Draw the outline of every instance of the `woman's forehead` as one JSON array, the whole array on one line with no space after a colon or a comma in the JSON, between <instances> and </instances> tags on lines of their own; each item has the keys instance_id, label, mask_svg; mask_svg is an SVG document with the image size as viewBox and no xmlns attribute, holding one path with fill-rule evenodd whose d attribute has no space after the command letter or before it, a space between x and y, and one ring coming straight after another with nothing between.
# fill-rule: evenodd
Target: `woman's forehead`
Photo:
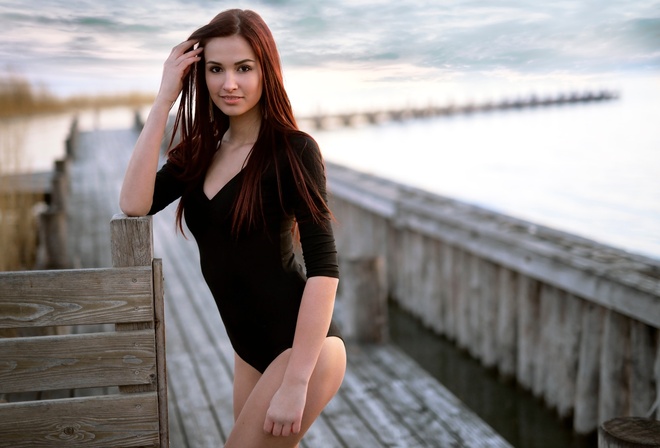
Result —
<instances>
[{"instance_id":1,"label":"woman's forehead","mask_svg":"<svg viewBox=\"0 0 660 448\"><path fill-rule=\"evenodd\" d=\"M204 54L207 61L210 60L222 64L233 64L241 61L248 60L257 61L256 55L247 41L242 37L238 35L224 37L218 37L210 39L204 44Z\"/></svg>"}]
</instances>

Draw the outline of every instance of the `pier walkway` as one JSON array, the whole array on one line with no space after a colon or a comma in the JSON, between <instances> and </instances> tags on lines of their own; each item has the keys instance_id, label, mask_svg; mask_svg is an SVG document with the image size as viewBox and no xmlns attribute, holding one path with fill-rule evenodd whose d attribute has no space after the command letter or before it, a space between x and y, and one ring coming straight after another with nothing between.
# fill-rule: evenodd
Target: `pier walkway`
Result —
<instances>
[{"instance_id":1,"label":"pier walkway","mask_svg":"<svg viewBox=\"0 0 660 448\"><path fill-rule=\"evenodd\" d=\"M306 436L302 444L305 448L338 447L361 448L384 447L506 447L511 446L448 391L399 350L391 345L349 345L349 367L341 390ZM233 352L212 299L199 270L195 242L175 233L173 204L154 218L155 256L163 259L165 284L170 443L173 448L200 448L221 446L232 427L232 376ZM125 167L137 135L133 130L84 132L80 134L71 169L71 196L69 202L69 251L75 268L111 267L110 220L118 210L118 195Z\"/></svg>"}]
</instances>

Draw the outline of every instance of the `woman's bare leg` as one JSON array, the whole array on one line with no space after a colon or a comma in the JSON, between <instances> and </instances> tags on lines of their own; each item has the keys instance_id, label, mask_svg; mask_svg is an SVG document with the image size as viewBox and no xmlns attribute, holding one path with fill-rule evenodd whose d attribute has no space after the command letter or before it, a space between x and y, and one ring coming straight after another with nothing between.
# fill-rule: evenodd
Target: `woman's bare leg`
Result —
<instances>
[{"instance_id":1,"label":"woman's bare leg","mask_svg":"<svg viewBox=\"0 0 660 448\"><path fill-rule=\"evenodd\" d=\"M290 355L290 349L284 352L273 361L258 381L242 406L236 406L241 408L234 427L226 443L225 448L294 448L327 404L337 392L343 379L346 365L346 353L343 341L335 337L327 337L320 353L316 366L309 381L307 398L303 415L301 430L299 434L282 437L276 437L264 432L263 427L268 409L272 398L281 385ZM240 390L238 394L240 399L243 394Z\"/></svg>"},{"instance_id":2,"label":"woman's bare leg","mask_svg":"<svg viewBox=\"0 0 660 448\"><path fill-rule=\"evenodd\" d=\"M257 383L262 376L260 372L246 362L235 353L234 356L234 372L233 395L233 405L234 421L236 421L247 399Z\"/></svg>"}]
</instances>

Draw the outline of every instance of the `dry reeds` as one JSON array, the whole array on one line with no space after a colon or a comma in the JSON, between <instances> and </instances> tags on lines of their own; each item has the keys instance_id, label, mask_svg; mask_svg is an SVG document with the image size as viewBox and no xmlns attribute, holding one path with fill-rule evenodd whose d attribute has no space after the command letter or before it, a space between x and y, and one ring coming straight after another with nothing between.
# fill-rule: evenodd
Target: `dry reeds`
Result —
<instances>
[{"instance_id":1,"label":"dry reeds","mask_svg":"<svg viewBox=\"0 0 660 448\"><path fill-rule=\"evenodd\" d=\"M0 119L0 271L24 270L33 268L36 260L37 242L37 215L35 207L39 199L27 194L11 184L11 177L8 173L25 170L26 166L18 149L22 147L25 129L20 123L6 123Z\"/></svg>"},{"instance_id":2,"label":"dry reeds","mask_svg":"<svg viewBox=\"0 0 660 448\"><path fill-rule=\"evenodd\" d=\"M120 94L90 95L78 95L66 98L60 98L52 94L44 85L35 85L24 77L8 70L5 74L0 74L0 119L13 117L28 116L40 114L48 114L73 111L84 109L97 109L121 106L137 107L152 103L155 96L148 93L132 92Z\"/></svg>"}]
</instances>

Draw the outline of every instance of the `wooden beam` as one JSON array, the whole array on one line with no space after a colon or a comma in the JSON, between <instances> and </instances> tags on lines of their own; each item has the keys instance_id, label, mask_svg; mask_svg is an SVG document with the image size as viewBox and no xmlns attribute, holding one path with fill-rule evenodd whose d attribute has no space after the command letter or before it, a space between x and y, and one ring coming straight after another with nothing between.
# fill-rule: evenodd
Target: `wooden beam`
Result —
<instances>
[{"instance_id":1,"label":"wooden beam","mask_svg":"<svg viewBox=\"0 0 660 448\"><path fill-rule=\"evenodd\" d=\"M144 331L97 333L74 335L30 337L24 338L0 338L0 393L7 393L113 386L135 384L151 384L156 374L156 353L154 335L152 331Z\"/></svg>"},{"instance_id":2,"label":"wooden beam","mask_svg":"<svg viewBox=\"0 0 660 448\"><path fill-rule=\"evenodd\" d=\"M138 394L37 401L33 402L0 404L0 448L81 447L91 448L159 446L157 422L157 398L155 392Z\"/></svg>"},{"instance_id":3,"label":"wooden beam","mask_svg":"<svg viewBox=\"0 0 660 448\"><path fill-rule=\"evenodd\" d=\"M108 268L100 269L10 272L0 273L0 328L37 327L59 325L75 325L126 322L149 322L153 320L152 277L150 267L134 267L118 269Z\"/></svg>"}]
</instances>

